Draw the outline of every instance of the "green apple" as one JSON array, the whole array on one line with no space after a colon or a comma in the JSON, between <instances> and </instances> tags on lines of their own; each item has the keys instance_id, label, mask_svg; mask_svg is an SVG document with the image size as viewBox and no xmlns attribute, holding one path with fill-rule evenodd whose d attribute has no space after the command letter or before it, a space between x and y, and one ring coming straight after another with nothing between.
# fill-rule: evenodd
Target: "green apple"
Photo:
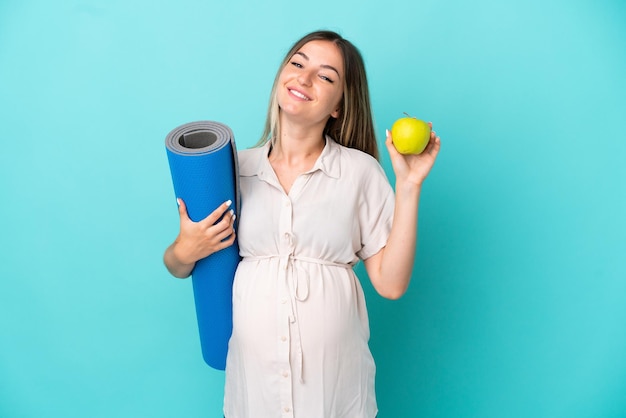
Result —
<instances>
[{"instance_id":1,"label":"green apple","mask_svg":"<svg viewBox=\"0 0 626 418\"><path fill-rule=\"evenodd\" d=\"M392 127L391 132L393 144L400 153L405 154L419 154L424 151L429 141L431 133L431 129L428 123L413 117L404 117L395 121Z\"/></svg>"}]
</instances>

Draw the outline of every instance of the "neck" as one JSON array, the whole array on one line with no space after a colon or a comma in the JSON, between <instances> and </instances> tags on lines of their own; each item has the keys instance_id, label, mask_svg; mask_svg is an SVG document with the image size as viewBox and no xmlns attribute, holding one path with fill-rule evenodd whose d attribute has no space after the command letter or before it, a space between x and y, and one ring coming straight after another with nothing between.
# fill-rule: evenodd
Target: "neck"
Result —
<instances>
[{"instance_id":1,"label":"neck","mask_svg":"<svg viewBox=\"0 0 626 418\"><path fill-rule=\"evenodd\" d=\"M280 159L289 164L297 164L311 158L316 159L321 153L325 145L325 139L323 133L324 125L319 124L316 126L304 126L297 124L290 123L282 119L281 124L281 128L271 153L272 160Z\"/></svg>"}]
</instances>

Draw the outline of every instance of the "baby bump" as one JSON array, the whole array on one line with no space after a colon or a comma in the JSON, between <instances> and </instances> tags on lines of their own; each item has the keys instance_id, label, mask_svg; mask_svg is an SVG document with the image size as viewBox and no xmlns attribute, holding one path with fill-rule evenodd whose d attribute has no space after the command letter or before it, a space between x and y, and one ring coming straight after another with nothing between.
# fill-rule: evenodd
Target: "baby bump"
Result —
<instances>
[{"instance_id":1,"label":"baby bump","mask_svg":"<svg viewBox=\"0 0 626 418\"><path fill-rule=\"evenodd\" d=\"M366 344L369 337L369 328L366 305L362 289L358 280L351 269L329 266L310 266L309 274L307 278L308 294L305 300L296 300L297 316L300 322L303 344L326 349ZM300 276L295 282L304 280ZM303 286L301 282L298 286L299 290Z\"/></svg>"},{"instance_id":2,"label":"baby bump","mask_svg":"<svg viewBox=\"0 0 626 418\"><path fill-rule=\"evenodd\" d=\"M364 296L359 282L351 268L325 265L317 263L298 260L292 260L287 263L274 258L259 260L245 260L241 262L237 271L233 287L233 333L252 344L273 337L282 332L287 320L290 324L290 329L298 332L303 344L314 347L327 345L331 347L347 342L354 343L355 339L366 342L369 338L369 327Z\"/></svg>"}]
</instances>

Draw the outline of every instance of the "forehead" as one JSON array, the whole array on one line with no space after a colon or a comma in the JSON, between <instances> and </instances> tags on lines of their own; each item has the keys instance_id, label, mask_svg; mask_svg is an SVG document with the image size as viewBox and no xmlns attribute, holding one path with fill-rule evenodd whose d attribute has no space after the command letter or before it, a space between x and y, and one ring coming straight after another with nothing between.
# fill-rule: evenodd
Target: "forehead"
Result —
<instances>
[{"instance_id":1,"label":"forehead","mask_svg":"<svg viewBox=\"0 0 626 418\"><path fill-rule=\"evenodd\" d=\"M303 53L313 63L320 65L329 65L337 69L341 73L343 73L343 55L339 47L334 42L323 40L313 40L304 44L296 53Z\"/></svg>"}]
</instances>

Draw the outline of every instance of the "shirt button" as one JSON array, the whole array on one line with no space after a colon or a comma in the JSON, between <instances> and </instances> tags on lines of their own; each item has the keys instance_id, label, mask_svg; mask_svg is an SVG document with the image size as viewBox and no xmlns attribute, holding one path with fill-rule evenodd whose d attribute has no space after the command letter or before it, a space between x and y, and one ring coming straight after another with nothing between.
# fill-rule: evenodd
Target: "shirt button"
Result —
<instances>
[{"instance_id":1,"label":"shirt button","mask_svg":"<svg viewBox=\"0 0 626 418\"><path fill-rule=\"evenodd\" d=\"M286 371L285 370L282 374L283 377L286 378L289 376L289 373Z\"/></svg>"},{"instance_id":2,"label":"shirt button","mask_svg":"<svg viewBox=\"0 0 626 418\"><path fill-rule=\"evenodd\" d=\"M281 304L286 304L287 303L287 299L282 299L281 302Z\"/></svg>"},{"instance_id":3,"label":"shirt button","mask_svg":"<svg viewBox=\"0 0 626 418\"><path fill-rule=\"evenodd\" d=\"M284 407L284 411L288 413L288 411L289 413L291 409L289 408L291 407Z\"/></svg>"},{"instance_id":4,"label":"shirt button","mask_svg":"<svg viewBox=\"0 0 626 418\"><path fill-rule=\"evenodd\" d=\"M281 336L281 341L286 342L287 341L287 337L285 336Z\"/></svg>"}]
</instances>

